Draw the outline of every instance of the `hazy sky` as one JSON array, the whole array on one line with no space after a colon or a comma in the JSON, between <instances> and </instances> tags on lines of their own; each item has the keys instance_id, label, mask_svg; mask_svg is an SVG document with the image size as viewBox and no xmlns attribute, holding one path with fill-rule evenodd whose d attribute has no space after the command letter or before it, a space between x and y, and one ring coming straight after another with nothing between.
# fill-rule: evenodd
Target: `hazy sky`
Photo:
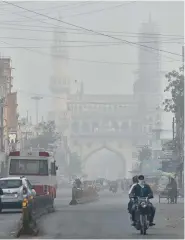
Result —
<instances>
[{"instance_id":1,"label":"hazy sky","mask_svg":"<svg viewBox=\"0 0 185 240\"><path fill-rule=\"evenodd\" d=\"M163 35L161 38L162 43L161 49L180 54L182 48L184 31L184 9L183 2L173 1L175 2L136 2L132 1L128 2L101 2L97 1L79 2L25 2L13 2L22 7L56 18L61 15L63 20L83 27L99 31L111 31L107 34L116 35L120 38L130 41L137 42L140 29L142 23L148 21L150 13L153 20L158 24L160 31ZM45 98L41 101L40 106L41 115L47 116L48 107L51 99L46 95L50 94L48 86L52 70L51 56L44 54L40 54L36 51L41 51L45 53L50 53L50 47L52 43L53 33L53 25L58 25L58 22L13 6L0 2L0 51L2 56L11 56L13 66L15 69L13 73L14 79L14 89L19 90L19 108L21 115L25 115L27 109L35 120L35 107L34 102L29 98L33 95L32 93L46 94ZM121 93L125 94L132 93L132 86L136 76L134 72L138 69L137 65L138 61L138 47L132 46L125 44L114 46L110 44L115 41L107 37L92 35L78 29L77 32L73 27L63 24L62 25L67 33L67 40L72 42L67 42L65 48L68 52L70 58L89 60L114 62L114 64L104 64L92 62L82 61L68 60L68 73L71 80L80 80L84 81L86 93ZM164 57L162 57L162 70L169 71L180 66L181 57L164 53L162 56L166 55L179 61L170 62ZM109 42L109 46L93 46L103 44L98 42ZM115 64L117 62L130 63L128 64ZM65 30L59 27L60 32ZM152 40L147 38L146 41ZM20 46L25 48L19 49Z\"/></svg>"}]
</instances>

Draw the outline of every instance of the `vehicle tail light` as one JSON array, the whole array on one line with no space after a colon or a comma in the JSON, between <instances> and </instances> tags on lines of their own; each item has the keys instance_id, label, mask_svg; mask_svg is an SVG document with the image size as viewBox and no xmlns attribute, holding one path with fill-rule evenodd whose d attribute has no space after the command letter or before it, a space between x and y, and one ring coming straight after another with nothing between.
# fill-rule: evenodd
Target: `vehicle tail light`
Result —
<instances>
[{"instance_id":1,"label":"vehicle tail light","mask_svg":"<svg viewBox=\"0 0 185 240\"><path fill-rule=\"evenodd\" d=\"M13 151L15 152L11 152L10 151L9 156L20 156L20 151Z\"/></svg>"},{"instance_id":2,"label":"vehicle tail light","mask_svg":"<svg viewBox=\"0 0 185 240\"><path fill-rule=\"evenodd\" d=\"M39 156L48 157L49 157L49 153L47 152L39 152Z\"/></svg>"}]
</instances>

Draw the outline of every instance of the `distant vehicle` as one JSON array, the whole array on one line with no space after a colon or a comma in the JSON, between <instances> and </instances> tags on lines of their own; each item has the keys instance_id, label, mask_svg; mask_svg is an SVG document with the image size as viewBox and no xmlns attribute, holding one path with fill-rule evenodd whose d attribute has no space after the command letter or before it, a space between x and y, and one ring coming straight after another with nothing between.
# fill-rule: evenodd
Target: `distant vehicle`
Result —
<instances>
[{"instance_id":1,"label":"distant vehicle","mask_svg":"<svg viewBox=\"0 0 185 240\"><path fill-rule=\"evenodd\" d=\"M48 194L50 195L54 198L52 199L56 198L57 180L56 176L56 172L58 168L56 165L56 162L52 155L47 152L43 151L40 151L36 150L38 151L22 152L18 151L10 152L8 158L8 160L6 164L6 177L12 177L25 176L30 182L38 195L43 195Z\"/></svg>"},{"instance_id":2,"label":"distant vehicle","mask_svg":"<svg viewBox=\"0 0 185 240\"><path fill-rule=\"evenodd\" d=\"M86 186L89 187L96 188L96 184L94 180L86 180L82 183Z\"/></svg>"},{"instance_id":3,"label":"distant vehicle","mask_svg":"<svg viewBox=\"0 0 185 240\"><path fill-rule=\"evenodd\" d=\"M117 181L111 181L109 187L109 191L114 192L112 193L117 193L118 188L118 184Z\"/></svg>"},{"instance_id":4,"label":"distant vehicle","mask_svg":"<svg viewBox=\"0 0 185 240\"><path fill-rule=\"evenodd\" d=\"M99 183L95 183L95 185L97 192L101 191L102 187L103 186Z\"/></svg>"},{"instance_id":5,"label":"distant vehicle","mask_svg":"<svg viewBox=\"0 0 185 240\"><path fill-rule=\"evenodd\" d=\"M6 178L1 178L0 181L0 187L3 191L3 193L1 196L0 213L2 210L3 209L21 209L22 207L22 202L25 197L32 197L36 196L36 193L28 179L25 177L8 177Z\"/></svg>"},{"instance_id":6,"label":"distant vehicle","mask_svg":"<svg viewBox=\"0 0 185 240\"><path fill-rule=\"evenodd\" d=\"M107 180L104 178L98 178L96 181L96 183L100 183L101 185L101 190L104 190L109 188L108 180Z\"/></svg>"}]
</instances>

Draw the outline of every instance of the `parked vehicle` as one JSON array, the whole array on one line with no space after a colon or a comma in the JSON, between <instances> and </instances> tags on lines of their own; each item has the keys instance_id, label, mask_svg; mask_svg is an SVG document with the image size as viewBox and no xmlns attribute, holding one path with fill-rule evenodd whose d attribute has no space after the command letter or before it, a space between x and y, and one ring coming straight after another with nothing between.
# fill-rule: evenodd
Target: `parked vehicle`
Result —
<instances>
[{"instance_id":1,"label":"parked vehicle","mask_svg":"<svg viewBox=\"0 0 185 240\"><path fill-rule=\"evenodd\" d=\"M25 177L9 177L5 178L1 178L0 181L0 188L2 189L3 193L1 196L0 212L3 209L21 209L22 207L22 202L25 197L32 197L36 196L36 193L28 179Z\"/></svg>"},{"instance_id":2,"label":"parked vehicle","mask_svg":"<svg viewBox=\"0 0 185 240\"><path fill-rule=\"evenodd\" d=\"M33 151L23 152L18 151L10 152L6 163L6 177L12 177L25 176L30 182L38 195L43 195L48 194L50 195L54 198L52 199L56 198L57 180L56 176L56 172L58 168L56 165L56 162L53 156L49 152L36 150L35 151L31 150Z\"/></svg>"}]
</instances>

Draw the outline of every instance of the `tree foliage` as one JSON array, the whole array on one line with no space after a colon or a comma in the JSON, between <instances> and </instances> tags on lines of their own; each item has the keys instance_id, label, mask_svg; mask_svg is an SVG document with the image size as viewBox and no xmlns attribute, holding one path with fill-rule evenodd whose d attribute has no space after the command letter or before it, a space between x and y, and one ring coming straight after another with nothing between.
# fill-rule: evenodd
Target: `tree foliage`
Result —
<instances>
[{"instance_id":1,"label":"tree foliage","mask_svg":"<svg viewBox=\"0 0 185 240\"><path fill-rule=\"evenodd\" d=\"M148 146L146 146L142 147L142 148L139 152L139 157L138 157L140 162L144 161L145 160L149 160L150 159L152 155L152 151L151 150Z\"/></svg>"},{"instance_id":2,"label":"tree foliage","mask_svg":"<svg viewBox=\"0 0 185 240\"><path fill-rule=\"evenodd\" d=\"M39 123L38 130L40 129L42 133L36 137L32 139L29 140L28 145L28 146L32 146L33 148L37 148L39 146L41 148L47 149L49 144L53 144L59 137L60 136L56 133L56 129L55 122L53 121L47 121L49 122L45 122Z\"/></svg>"},{"instance_id":3,"label":"tree foliage","mask_svg":"<svg viewBox=\"0 0 185 240\"><path fill-rule=\"evenodd\" d=\"M162 145L162 151L169 150L175 150L175 149L177 142L176 138L174 138L174 139L167 142Z\"/></svg>"},{"instance_id":4,"label":"tree foliage","mask_svg":"<svg viewBox=\"0 0 185 240\"><path fill-rule=\"evenodd\" d=\"M43 131L43 133L49 133L54 134L56 130L56 126L54 121L50 121L46 122L43 122L39 123L39 129L40 127Z\"/></svg>"},{"instance_id":5,"label":"tree foliage","mask_svg":"<svg viewBox=\"0 0 185 240\"><path fill-rule=\"evenodd\" d=\"M165 92L170 92L172 97L170 98L172 99L165 99L164 104L165 108L163 109L167 112L177 113L178 109L182 118L184 114L184 74L183 67L181 67L178 71L172 70L174 71L170 72L165 76L168 80L168 84L164 91Z\"/></svg>"}]
</instances>

